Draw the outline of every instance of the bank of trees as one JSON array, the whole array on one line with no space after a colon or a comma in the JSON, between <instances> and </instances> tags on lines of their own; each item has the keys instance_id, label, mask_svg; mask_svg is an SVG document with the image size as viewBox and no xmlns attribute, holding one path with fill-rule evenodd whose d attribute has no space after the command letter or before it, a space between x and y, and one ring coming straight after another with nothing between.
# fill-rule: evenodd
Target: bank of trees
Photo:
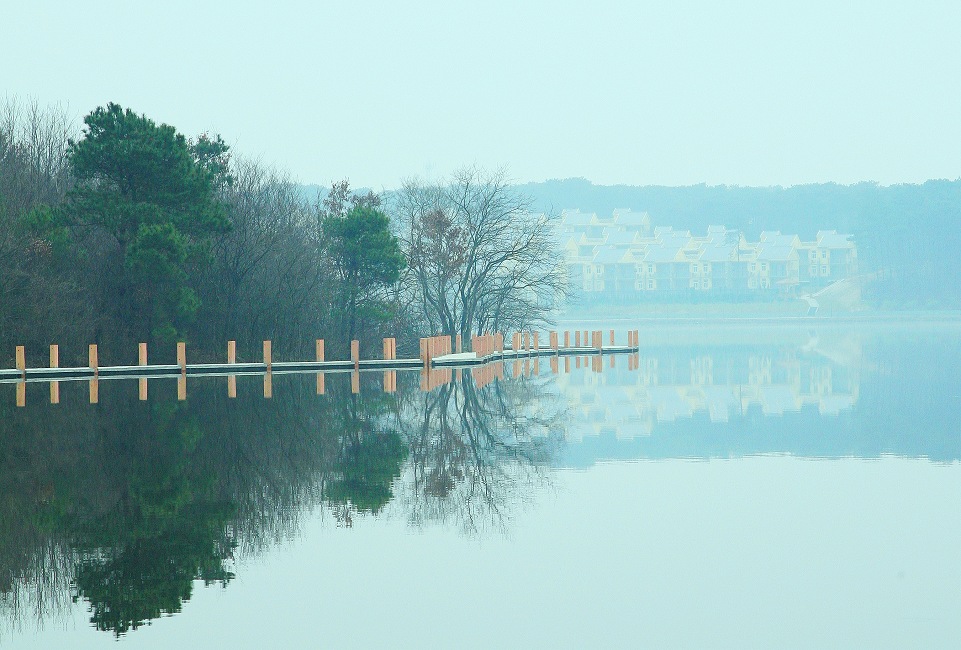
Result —
<instances>
[{"instance_id":1,"label":"bank of trees","mask_svg":"<svg viewBox=\"0 0 961 650\"><path fill-rule=\"evenodd\" d=\"M532 214L529 203L514 193L505 176L467 169L443 184L409 183L387 196L353 192L344 180L312 202L285 173L234 154L219 136L204 134L190 138L171 127L113 103L89 112L78 131L63 111L7 102L0 117L0 357L10 359L14 345L28 345L28 363L40 365L47 343L60 343L65 362L82 359L87 342L100 344L104 363L132 363L139 340L153 342L151 360L161 362L172 356L174 340L186 340L197 360L222 358L225 340L237 339L240 356L256 357L262 339L273 339L277 356L301 357L311 351L313 338L326 338L331 354L343 355L354 337L367 349L379 350L381 336L397 336L402 345L425 333L469 334L535 326L565 289L547 217Z\"/></svg>"}]
</instances>

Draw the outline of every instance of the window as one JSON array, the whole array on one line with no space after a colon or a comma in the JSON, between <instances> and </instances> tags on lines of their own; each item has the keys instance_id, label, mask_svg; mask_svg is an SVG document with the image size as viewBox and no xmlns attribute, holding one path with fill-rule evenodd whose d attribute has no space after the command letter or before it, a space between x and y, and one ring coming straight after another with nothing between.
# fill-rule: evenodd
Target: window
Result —
<instances>
[{"instance_id":1,"label":"window","mask_svg":"<svg viewBox=\"0 0 961 650\"><path fill-rule=\"evenodd\" d=\"M702 284L702 288L705 290L709 290L711 287L711 280L707 279L705 279Z\"/></svg>"},{"instance_id":2,"label":"window","mask_svg":"<svg viewBox=\"0 0 961 650\"><path fill-rule=\"evenodd\" d=\"M691 264L691 269L692 273L696 273L695 274L699 272L699 266L696 262Z\"/></svg>"},{"instance_id":3,"label":"window","mask_svg":"<svg viewBox=\"0 0 961 650\"><path fill-rule=\"evenodd\" d=\"M711 265L708 263L704 263L702 266L704 273L710 273L711 269Z\"/></svg>"},{"instance_id":4,"label":"window","mask_svg":"<svg viewBox=\"0 0 961 650\"><path fill-rule=\"evenodd\" d=\"M656 269L656 268L655 264L651 263L652 264L648 264L648 273L650 274L654 274Z\"/></svg>"},{"instance_id":5,"label":"window","mask_svg":"<svg viewBox=\"0 0 961 650\"><path fill-rule=\"evenodd\" d=\"M762 289L766 289L770 287L770 280L766 278L761 279L761 287Z\"/></svg>"},{"instance_id":6,"label":"window","mask_svg":"<svg viewBox=\"0 0 961 650\"><path fill-rule=\"evenodd\" d=\"M761 264L761 270L763 271L767 271L768 269L768 264L769 263L765 262Z\"/></svg>"},{"instance_id":7,"label":"window","mask_svg":"<svg viewBox=\"0 0 961 650\"><path fill-rule=\"evenodd\" d=\"M816 276L818 272L818 269L816 265L812 265L809 269L809 275L812 276Z\"/></svg>"},{"instance_id":8,"label":"window","mask_svg":"<svg viewBox=\"0 0 961 650\"><path fill-rule=\"evenodd\" d=\"M756 263L752 263L754 262L750 263L749 268L750 272L756 272L757 268L757 267Z\"/></svg>"},{"instance_id":9,"label":"window","mask_svg":"<svg viewBox=\"0 0 961 650\"><path fill-rule=\"evenodd\" d=\"M648 290L652 290L656 288L656 284L655 280L651 279L649 279L647 285Z\"/></svg>"},{"instance_id":10,"label":"window","mask_svg":"<svg viewBox=\"0 0 961 650\"><path fill-rule=\"evenodd\" d=\"M748 285L750 289L755 289L757 286L756 280L752 278L749 281Z\"/></svg>"},{"instance_id":11,"label":"window","mask_svg":"<svg viewBox=\"0 0 961 650\"><path fill-rule=\"evenodd\" d=\"M821 268L821 274L825 276L829 274L829 267L826 265L822 265Z\"/></svg>"},{"instance_id":12,"label":"window","mask_svg":"<svg viewBox=\"0 0 961 650\"><path fill-rule=\"evenodd\" d=\"M693 289L697 290L700 289L700 284L698 280L694 280L693 279L692 284Z\"/></svg>"}]
</instances>

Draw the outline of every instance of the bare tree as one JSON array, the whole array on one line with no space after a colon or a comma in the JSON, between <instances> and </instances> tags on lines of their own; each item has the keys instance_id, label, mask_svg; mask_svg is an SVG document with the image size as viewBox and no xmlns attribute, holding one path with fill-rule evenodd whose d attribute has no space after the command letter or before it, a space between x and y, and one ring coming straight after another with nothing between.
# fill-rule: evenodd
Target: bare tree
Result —
<instances>
[{"instance_id":1,"label":"bare tree","mask_svg":"<svg viewBox=\"0 0 961 650\"><path fill-rule=\"evenodd\" d=\"M553 234L552 217L533 213L531 200L515 191L503 171L488 173L475 168L466 168L456 173L447 184L426 185L414 180L406 182L396 199L393 211L399 224L410 267L406 288L420 307L422 319L430 330L469 336L474 333L528 327L547 321L550 310L567 292L566 276Z\"/></svg>"},{"instance_id":2,"label":"bare tree","mask_svg":"<svg viewBox=\"0 0 961 650\"><path fill-rule=\"evenodd\" d=\"M65 345L75 338L87 336L76 323L83 316L89 316L89 308L80 300L76 267L64 249L69 246L54 220L52 207L60 203L69 186L70 176L66 155L69 137L76 132L76 126L61 106L44 107L35 101L25 102L8 99L0 105L0 328L1 360L14 343L33 347L55 340Z\"/></svg>"},{"instance_id":3,"label":"bare tree","mask_svg":"<svg viewBox=\"0 0 961 650\"><path fill-rule=\"evenodd\" d=\"M254 349L265 338L276 339L281 347L304 345L312 338L309 333L320 331L328 303L316 230L308 207L295 184L284 174L251 160L235 159L231 171L235 180L225 191L224 199L232 226L231 231L216 241L213 247L213 263L207 270L203 291L206 330L205 335L212 346L220 346L227 338L236 339L242 348ZM284 348L281 352L295 352Z\"/></svg>"}]
</instances>

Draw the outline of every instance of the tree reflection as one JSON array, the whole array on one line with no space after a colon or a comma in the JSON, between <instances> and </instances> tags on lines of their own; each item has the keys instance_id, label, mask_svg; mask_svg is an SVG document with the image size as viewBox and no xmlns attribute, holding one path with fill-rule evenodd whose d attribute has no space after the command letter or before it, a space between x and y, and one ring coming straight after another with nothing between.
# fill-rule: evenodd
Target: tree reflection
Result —
<instances>
[{"instance_id":1,"label":"tree reflection","mask_svg":"<svg viewBox=\"0 0 961 650\"><path fill-rule=\"evenodd\" d=\"M468 532L487 525L501 526L506 523L510 507L524 500L546 476L545 469L556 453L561 440L560 413L549 408L550 400L541 400L546 380L536 378L494 383L479 389L470 373L465 372L461 377L431 392L414 394L404 406L399 419L410 448L411 460L407 493L409 520L417 526L429 521L456 522Z\"/></svg>"},{"instance_id":2,"label":"tree reflection","mask_svg":"<svg viewBox=\"0 0 961 650\"><path fill-rule=\"evenodd\" d=\"M343 400L344 408L340 409L341 431L339 452L334 460L324 491L325 500L339 507L339 519L349 526L351 522L350 511L351 506L359 512L377 514L393 497L393 484L401 473L403 464L408 455L408 449L395 429L378 426L382 421L378 416L387 408L382 400L369 400L361 403L357 395L351 395L349 399Z\"/></svg>"},{"instance_id":3,"label":"tree reflection","mask_svg":"<svg viewBox=\"0 0 961 650\"><path fill-rule=\"evenodd\" d=\"M510 508L539 480L555 448L553 417L537 410L538 380L504 382L478 390L467 372L461 380L429 393L419 392L411 376L398 394L386 394L369 384L353 395L345 377L331 377L326 396L316 396L313 381L275 378L275 397L230 400L219 383L196 381L186 402L175 402L172 393L152 390L150 403L137 402L120 381L102 386L99 405L86 404L82 391L64 390L62 403L55 408L31 398L26 409L0 405L0 538L0 615L10 626L24 622L31 610L38 620L67 611L71 601L87 603L92 626L120 636L161 616L179 612L199 582L227 586L234 577L236 557L256 553L295 534L305 514L319 509L331 512L340 524L351 525L357 516L381 516L393 501L414 524L455 519L472 531L484 522L503 523Z\"/></svg>"}]
</instances>

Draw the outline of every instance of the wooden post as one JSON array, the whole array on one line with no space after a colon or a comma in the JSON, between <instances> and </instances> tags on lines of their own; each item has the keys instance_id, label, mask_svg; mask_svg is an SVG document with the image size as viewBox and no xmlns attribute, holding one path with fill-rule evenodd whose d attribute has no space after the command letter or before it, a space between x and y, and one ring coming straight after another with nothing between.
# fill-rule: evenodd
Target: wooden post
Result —
<instances>
[{"instance_id":1,"label":"wooden post","mask_svg":"<svg viewBox=\"0 0 961 650\"><path fill-rule=\"evenodd\" d=\"M272 399L272 342L269 340L263 340L263 361L266 366L266 372L264 376L264 399Z\"/></svg>"},{"instance_id":2,"label":"wooden post","mask_svg":"<svg viewBox=\"0 0 961 650\"><path fill-rule=\"evenodd\" d=\"M555 331L550 331L549 338L550 348L556 352L559 348L558 341L558 333Z\"/></svg>"},{"instance_id":3,"label":"wooden post","mask_svg":"<svg viewBox=\"0 0 961 650\"><path fill-rule=\"evenodd\" d=\"M359 370L354 370L351 374L351 393L356 394L360 392L359 383Z\"/></svg>"},{"instance_id":4,"label":"wooden post","mask_svg":"<svg viewBox=\"0 0 961 650\"><path fill-rule=\"evenodd\" d=\"M552 374L558 374L559 370L559 366L558 359L555 355L550 358L550 363Z\"/></svg>"},{"instance_id":5,"label":"wooden post","mask_svg":"<svg viewBox=\"0 0 961 650\"><path fill-rule=\"evenodd\" d=\"M185 401L187 393L186 390L186 355L185 342L177 342L177 363L180 367L181 373L178 379L178 401Z\"/></svg>"},{"instance_id":6,"label":"wooden post","mask_svg":"<svg viewBox=\"0 0 961 650\"><path fill-rule=\"evenodd\" d=\"M229 340L227 343L227 364L236 364L236 340ZM228 399L235 399L237 395L237 380L236 375L230 374L228 377Z\"/></svg>"},{"instance_id":7,"label":"wooden post","mask_svg":"<svg viewBox=\"0 0 961 650\"><path fill-rule=\"evenodd\" d=\"M570 346L570 331L565 331L564 334L564 348L569 348Z\"/></svg>"},{"instance_id":8,"label":"wooden post","mask_svg":"<svg viewBox=\"0 0 961 650\"><path fill-rule=\"evenodd\" d=\"M25 372L26 368L25 357L25 346L16 346L16 369L21 371L21 377L25 382Z\"/></svg>"},{"instance_id":9,"label":"wooden post","mask_svg":"<svg viewBox=\"0 0 961 650\"><path fill-rule=\"evenodd\" d=\"M462 345L462 335L457 333L456 338L456 351L457 353L461 353L463 352Z\"/></svg>"},{"instance_id":10,"label":"wooden post","mask_svg":"<svg viewBox=\"0 0 961 650\"><path fill-rule=\"evenodd\" d=\"M59 381L50 381L50 404L58 404L60 400L59 385ZM50 346L50 368L59 368L59 350L58 345L54 344Z\"/></svg>"},{"instance_id":11,"label":"wooden post","mask_svg":"<svg viewBox=\"0 0 961 650\"><path fill-rule=\"evenodd\" d=\"M529 353L530 349L530 333L525 331L523 334L522 348Z\"/></svg>"},{"instance_id":12,"label":"wooden post","mask_svg":"<svg viewBox=\"0 0 961 650\"><path fill-rule=\"evenodd\" d=\"M383 360L391 360L390 351L390 338L383 338Z\"/></svg>"},{"instance_id":13,"label":"wooden post","mask_svg":"<svg viewBox=\"0 0 961 650\"><path fill-rule=\"evenodd\" d=\"M26 399L26 391L25 372L26 368L25 359L25 346L16 346L16 368L21 371L21 380L17 383L16 390L16 403L17 407L25 407Z\"/></svg>"},{"instance_id":14,"label":"wooden post","mask_svg":"<svg viewBox=\"0 0 961 650\"><path fill-rule=\"evenodd\" d=\"M539 334L538 332L534 332L532 336L532 343L533 349L536 353L537 352L539 347Z\"/></svg>"},{"instance_id":15,"label":"wooden post","mask_svg":"<svg viewBox=\"0 0 961 650\"><path fill-rule=\"evenodd\" d=\"M146 401L148 396L147 377L141 377L138 381L138 397L140 401ZM147 366L147 345L144 341L138 344L138 366L142 367Z\"/></svg>"},{"instance_id":16,"label":"wooden post","mask_svg":"<svg viewBox=\"0 0 961 650\"><path fill-rule=\"evenodd\" d=\"M426 367L428 358L427 355L427 342L425 338L420 338L420 358Z\"/></svg>"},{"instance_id":17,"label":"wooden post","mask_svg":"<svg viewBox=\"0 0 961 650\"><path fill-rule=\"evenodd\" d=\"M93 369L95 377L98 377L99 373L98 366L98 352L96 344L90 344L88 347L88 363L90 368Z\"/></svg>"},{"instance_id":18,"label":"wooden post","mask_svg":"<svg viewBox=\"0 0 961 650\"><path fill-rule=\"evenodd\" d=\"M316 339L316 361L321 362L325 361L325 343L323 339ZM318 372L316 379L316 392L319 396L325 393L325 376L323 372Z\"/></svg>"},{"instance_id":19,"label":"wooden post","mask_svg":"<svg viewBox=\"0 0 961 650\"><path fill-rule=\"evenodd\" d=\"M359 340L351 340L351 359L353 363L356 372L359 368Z\"/></svg>"},{"instance_id":20,"label":"wooden post","mask_svg":"<svg viewBox=\"0 0 961 650\"><path fill-rule=\"evenodd\" d=\"M580 342L581 337L581 333L578 329L578 331L575 331L575 347L580 347L581 341Z\"/></svg>"},{"instance_id":21,"label":"wooden post","mask_svg":"<svg viewBox=\"0 0 961 650\"><path fill-rule=\"evenodd\" d=\"M93 369L94 373L94 378L89 381L89 403L96 404L99 400L99 385L98 381L99 377L98 352L96 343L88 345L88 361L89 367Z\"/></svg>"},{"instance_id":22,"label":"wooden post","mask_svg":"<svg viewBox=\"0 0 961 650\"><path fill-rule=\"evenodd\" d=\"M609 338L610 344L612 347L615 343L615 334L614 329L610 330L610 336Z\"/></svg>"},{"instance_id":23,"label":"wooden post","mask_svg":"<svg viewBox=\"0 0 961 650\"><path fill-rule=\"evenodd\" d=\"M570 357L565 355L564 360L565 373L570 373L571 367L570 361Z\"/></svg>"}]
</instances>

